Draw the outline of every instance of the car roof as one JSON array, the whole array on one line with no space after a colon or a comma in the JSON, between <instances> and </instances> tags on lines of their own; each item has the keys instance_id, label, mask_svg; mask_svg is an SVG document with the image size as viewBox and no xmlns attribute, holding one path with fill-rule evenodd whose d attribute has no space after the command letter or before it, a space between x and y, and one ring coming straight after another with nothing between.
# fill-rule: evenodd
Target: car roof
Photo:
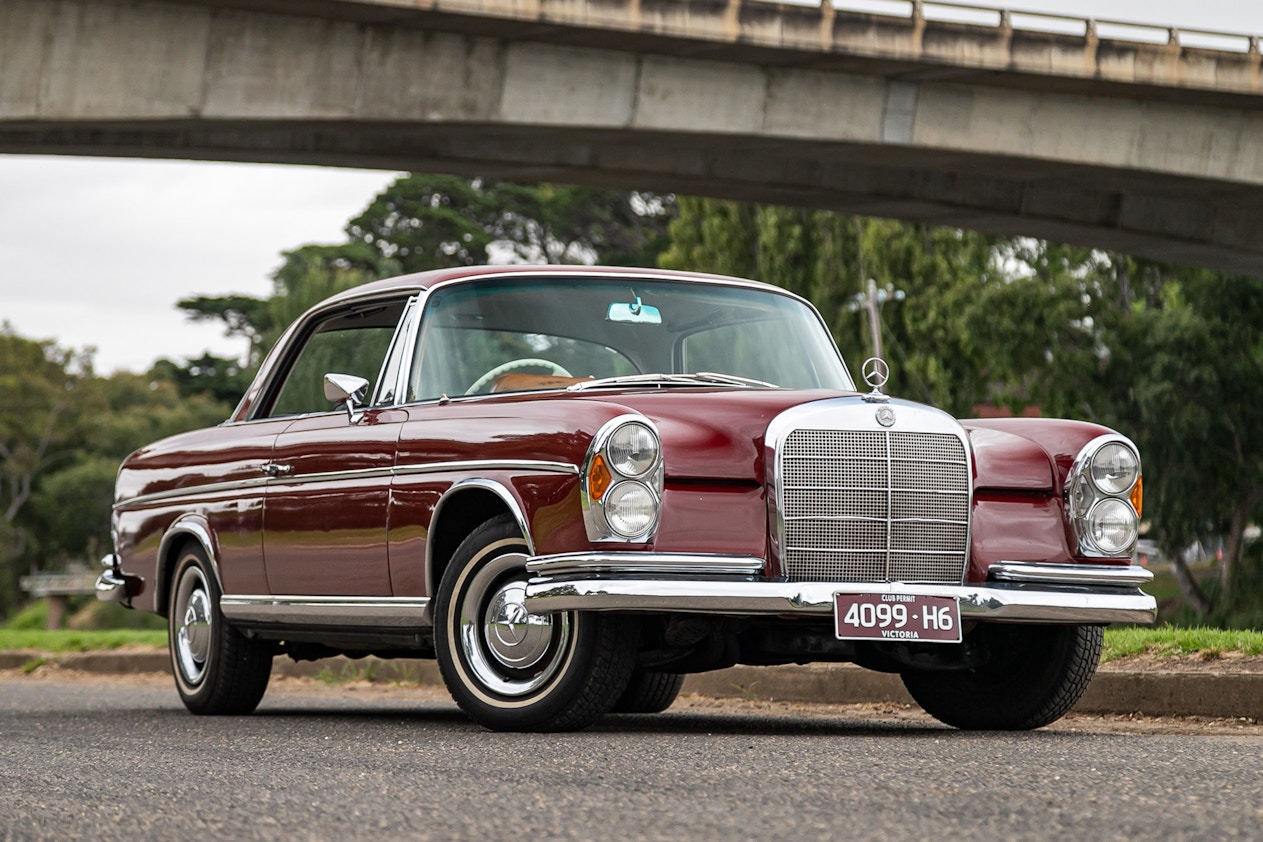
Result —
<instances>
[{"instance_id":1,"label":"car roof","mask_svg":"<svg viewBox=\"0 0 1263 842\"><path fill-rule=\"evenodd\" d=\"M783 288L757 281L714 274L664 269L605 266L537 264L519 265L454 267L404 275L365 283L332 297L323 303L369 298L400 292L428 290L449 284L474 279L553 276L608 278L630 277L635 278L718 283L759 288L785 293Z\"/></svg>"}]
</instances>

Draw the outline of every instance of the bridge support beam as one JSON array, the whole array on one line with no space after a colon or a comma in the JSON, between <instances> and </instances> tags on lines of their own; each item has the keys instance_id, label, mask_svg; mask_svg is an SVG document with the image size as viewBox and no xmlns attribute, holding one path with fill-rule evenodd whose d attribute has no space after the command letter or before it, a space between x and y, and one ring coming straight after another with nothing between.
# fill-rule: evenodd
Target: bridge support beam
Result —
<instances>
[{"instance_id":1,"label":"bridge support beam","mask_svg":"<svg viewBox=\"0 0 1263 842\"><path fill-rule=\"evenodd\" d=\"M521 28L520 36L471 34L478 20L436 30L428 18L373 19L382 3L344 3L358 15L289 14L290 4L274 2L271 10L129 0L9 0L0 7L0 152L235 160L435 171L649 189L832 209L1003 233L1026 234L1252 274L1263 270L1263 115L1258 97L1237 93L1231 99L1044 81L1027 86L995 72L977 73L846 61L844 70L825 67L819 52L699 47L697 40L646 37L617 49L574 46L582 31ZM716 16L732 5L713 4Z\"/></svg>"}]
</instances>

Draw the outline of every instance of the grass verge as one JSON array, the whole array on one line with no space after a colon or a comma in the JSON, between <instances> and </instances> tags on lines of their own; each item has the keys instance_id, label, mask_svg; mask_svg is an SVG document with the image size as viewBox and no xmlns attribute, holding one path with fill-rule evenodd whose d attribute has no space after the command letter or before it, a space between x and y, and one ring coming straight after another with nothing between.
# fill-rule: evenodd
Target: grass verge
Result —
<instances>
[{"instance_id":1,"label":"grass verge","mask_svg":"<svg viewBox=\"0 0 1263 842\"><path fill-rule=\"evenodd\" d=\"M1106 629L1102 663L1124 657L1143 654L1160 657L1176 657L1196 654L1210 661L1229 652L1237 652L1247 656L1263 656L1263 632L1204 628L1186 628L1166 626L1155 628L1133 627L1110 628Z\"/></svg>"},{"instance_id":2,"label":"grass verge","mask_svg":"<svg viewBox=\"0 0 1263 842\"><path fill-rule=\"evenodd\" d=\"M112 650L131 645L166 647L167 632L159 630L133 630L127 629L105 630L26 630L0 629L0 651L31 650L46 653L56 653Z\"/></svg>"}]
</instances>

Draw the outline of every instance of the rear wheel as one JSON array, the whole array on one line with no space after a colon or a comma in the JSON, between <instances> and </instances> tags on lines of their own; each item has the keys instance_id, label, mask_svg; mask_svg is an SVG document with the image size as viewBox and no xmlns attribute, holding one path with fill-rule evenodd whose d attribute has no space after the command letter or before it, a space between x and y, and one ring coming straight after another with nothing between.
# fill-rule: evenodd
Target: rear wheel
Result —
<instances>
[{"instance_id":1,"label":"rear wheel","mask_svg":"<svg viewBox=\"0 0 1263 842\"><path fill-rule=\"evenodd\" d=\"M632 675L628 686L613 708L614 713L660 713L670 707L679 694L685 677L680 674L637 669Z\"/></svg>"},{"instance_id":2,"label":"rear wheel","mask_svg":"<svg viewBox=\"0 0 1263 842\"><path fill-rule=\"evenodd\" d=\"M168 616L170 656L177 689L186 707L195 714L220 715L248 714L256 708L266 690L272 665L272 652L266 645L249 639L225 622L219 607L220 591L205 552L197 545L188 545L182 550L173 572Z\"/></svg>"},{"instance_id":3,"label":"rear wheel","mask_svg":"<svg viewBox=\"0 0 1263 842\"><path fill-rule=\"evenodd\" d=\"M507 515L487 520L461 543L444 573L435 600L435 642L441 674L455 701L472 719L489 729L507 731L561 731L583 728L608 712L627 686L637 645L637 626L628 618L590 613L570 612L548 615L531 615L524 605L527 546L513 518Z\"/></svg>"},{"instance_id":4,"label":"rear wheel","mask_svg":"<svg viewBox=\"0 0 1263 842\"><path fill-rule=\"evenodd\" d=\"M901 675L907 690L926 712L948 725L967 730L1027 730L1042 727L1062 717L1079 701L1095 673L1102 647L1103 629L1098 626L1054 626L982 625L975 631L976 641L988 654L981 666L957 671L909 671Z\"/></svg>"}]
</instances>

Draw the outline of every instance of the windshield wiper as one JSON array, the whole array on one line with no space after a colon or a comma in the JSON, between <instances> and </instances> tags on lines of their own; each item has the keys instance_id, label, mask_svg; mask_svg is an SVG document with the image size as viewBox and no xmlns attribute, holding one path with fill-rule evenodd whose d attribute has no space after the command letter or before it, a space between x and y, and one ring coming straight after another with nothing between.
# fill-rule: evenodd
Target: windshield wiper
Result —
<instances>
[{"instance_id":1,"label":"windshield wiper","mask_svg":"<svg viewBox=\"0 0 1263 842\"><path fill-rule=\"evenodd\" d=\"M705 381L758 388L764 388L775 389L780 388L777 384L746 377L714 372L696 372L691 376Z\"/></svg>"},{"instance_id":2,"label":"windshield wiper","mask_svg":"<svg viewBox=\"0 0 1263 842\"><path fill-rule=\"evenodd\" d=\"M583 381L567 387L567 391L581 391L604 388L616 388L628 386L673 387L696 387L700 385L723 385L747 388L780 388L774 384L738 376L708 372L676 374L657 373L619 376Z\"/></svg>"}]
</instances>

